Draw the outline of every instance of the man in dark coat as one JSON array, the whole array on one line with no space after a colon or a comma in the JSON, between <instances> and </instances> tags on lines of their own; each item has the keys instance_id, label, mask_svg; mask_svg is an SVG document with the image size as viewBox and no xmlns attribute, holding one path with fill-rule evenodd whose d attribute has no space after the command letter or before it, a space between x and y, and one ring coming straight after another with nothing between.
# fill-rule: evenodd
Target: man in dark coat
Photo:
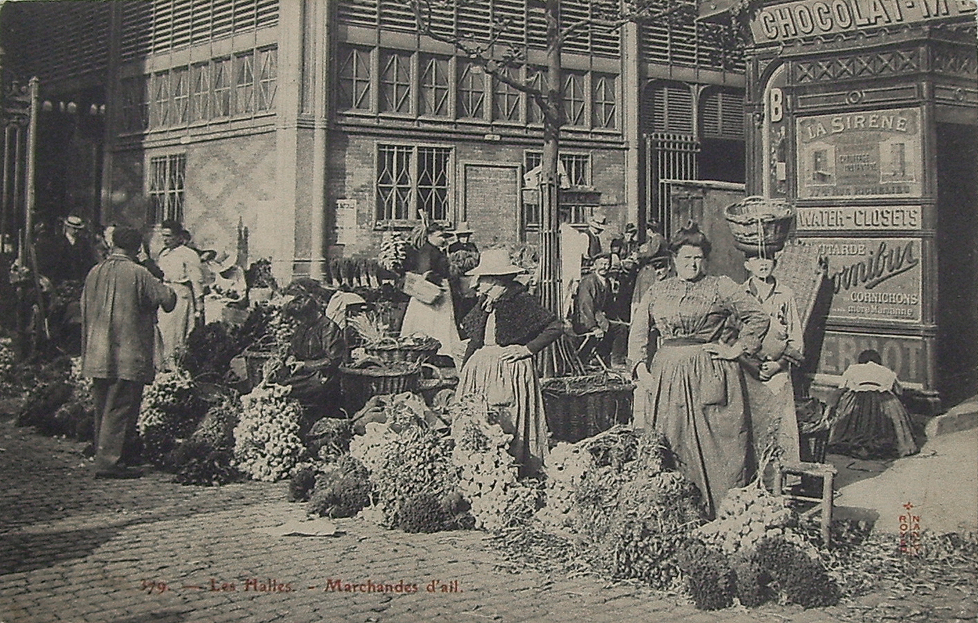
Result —
<instances>
[{"instance_id":1,"label":"man in dark coat","mask_svg":"<svg viewBox=\"0 0 978 623\"><path fill-rule=\"evenodd\" d=\"M64 233L54 239L51 250L52 256L48 276L55 285L67 280L84 281L89 271L97 262L97 255L93 246L86 237L86 225L83 219L77 216L68 216L64 221Z\"/></svg>"},{"instance_id":2,"label":"man in dark coat","mask_svg":"<svg viewBox=\"0 0 978 623\"><path fill-rule=\"evenodd\" d=\"M135 261L142 242L142 235L135 229L124 227L114 230L111 254L87 274L82 297L82 374L93 379L93 395L95 412L96 478L138 478L142 473L122 464L123 449L127 435L134 434L144 386L153 381L155 373L156 312L159 307L171 312L176 304L176 294Z\"/></svg>"},{"instance_id":3,"label":"man in dark coat","mask_svg":"<svg viewBox=\"0 0 978 623\"><path fill-rule=\"evenodd\" d=\"M604 363L608 363L612 347L619 325L612 322L613 315L609 317L613 300L608 272L610 265L610 253L601 253L594 258L592 272L582 278L575 301L572 325L576 334L586 336L580 355L583 362L587 364L593 354L597 354Z\"/></svg>"}]
</instances>

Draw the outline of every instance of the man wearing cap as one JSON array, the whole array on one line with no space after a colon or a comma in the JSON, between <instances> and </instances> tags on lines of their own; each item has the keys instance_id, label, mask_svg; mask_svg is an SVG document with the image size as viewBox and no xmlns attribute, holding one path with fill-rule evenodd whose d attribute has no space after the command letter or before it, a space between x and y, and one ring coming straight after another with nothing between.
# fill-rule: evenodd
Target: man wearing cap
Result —
<instances>
[{"instance_id":1,"label":"man wearing cap","mask_svg":"<svg viewBox=\"0 0 978 623\"><path fill-rule=\"evenodd\" d=\"M608 273L610 265L610 253L601 253L593 259L592 272L582 278L575 301L572 325L576 334L586 336L584 346L580 353L582 361L587 364L593 352L600 356L602 362L607 363L619 325L613 324L609 318L609 312L613 301Z\"/></svg>"},{"instance_id":2,"label":"man wearing cap","mask_svg":"<svg viewBox=\"0 0 978 623\"><path fill-rule=\"evenodd\" d=\"M585 234L588 239L587 257L592 261L602 252L602 246L600 238L600 234L604 231L607 225L606 216L593 216L588 222Z\"/></svg>"},{"instance_id":3,"label":"man wearing cap","mask_svg":"<svg viewBox=\"0 0 978 623\"><path fill-rule=\"evenodd\" d=\"M447 254L449 262L450 286L456 323L459 324L474 304L476 295L472 285L472 279L465 274L477 266L479 261L479 250L475 243L471 241L471 237L474 232L465 221L459 223L453 233L455 239L447 246Z\"/></svg>"},{"instance_id":4,"label":"man wearing cap","mask_svg":"<svg viewBox=\"0 0 978 623\"><path fill-rule=\"evenodd\" d=\"M177 300L174 291L161 283L135 261L142 243L142 236L136 229L121 227L114 230L111 254L88 273L82 296L82 374L93 379L92 393L95 405L94 444L96 448L95 461L97 478L136 478L142 474L121 464L126 435L134 435L144 385L152 382L155 374L156 309L173 310Z\"/></svg>"}]
</instances>

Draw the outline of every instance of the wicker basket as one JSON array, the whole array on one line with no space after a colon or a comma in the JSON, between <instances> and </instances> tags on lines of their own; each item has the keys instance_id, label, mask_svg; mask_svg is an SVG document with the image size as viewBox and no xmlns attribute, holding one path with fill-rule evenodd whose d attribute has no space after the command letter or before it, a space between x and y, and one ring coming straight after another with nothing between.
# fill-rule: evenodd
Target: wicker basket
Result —
<instances>
[{"instance_id":1,"label":"wicker basket","mask_svg":"<svg viewBox=\"0 0 978 623\"><path fill-rule=\"evenodd\" d=\"M265 364L271 359L277 356L277 352L273 350L259 349L253 349L249 348L242 351L242 356L245 360L247 369L247 377L249 388L253 388L259 384L263 379L263 372Z\"/></svg>"},{"instance_id":2,"label":"wicker basket","mask_svg":"<svg viewBox=\"0 0 978 623\"><path fill-rule=\"evenodd\" d=\"M795 400L795 408L799 426L800 448L800 460L806 462L825 463L828 442L835 415L834 410L819 400L810 397Z\"/></svg>"},{"instance_id":3,"label":"wicker basket","mask_svg":"<svg viewBox=\"0 0 978 623\"><path fill-rule=\"evenodd\" d=\"M551 378L542 384L544 405L548 426L555 440L573 443L607 430L616 424L626 424L631 420L632 412L634 385L624 381L601 376Z\"/></svg>"},{"instance_id":4,"label":"wicker basket","mask_svg":"<svg viewBox=\"0 0 978 623\"><path fill-rule=\"evenodd\" d=\"M340 379L346 413L355 413L361 409L371 397L377 395L401 393L407 391L417 392L420 375L420 366L414 363L394 362L383 365L374 364L368 367L358 367L340 366Z\"/></svg>"},{"instance_id":5,"label":"wicker basket","mask_svg":"<svg viewBox=\"0 0 978 623\"><path fill-rule=\"evenodd\" d=\"M766 254L772 254L782 249L787 239L795 212L792 205L782 200L752 196L724 208L724 214L734 239L734 246L741 251L748 253L761 251Z\"/></svg>"},{"instance_id":6,"label":"wicker basket","mask_svg":"<svg viewBox=\"0 0 978 623\"><path fill-rule=\"evenodd\" d=\"M399 344L395 342L388 344L377 344L367 345L363 347L366 354L385 363L405 362L418 364L426 362L437 353L441 346L440 341L430 338L420 343L414 344Z\"/></svg>"}]
</instances>

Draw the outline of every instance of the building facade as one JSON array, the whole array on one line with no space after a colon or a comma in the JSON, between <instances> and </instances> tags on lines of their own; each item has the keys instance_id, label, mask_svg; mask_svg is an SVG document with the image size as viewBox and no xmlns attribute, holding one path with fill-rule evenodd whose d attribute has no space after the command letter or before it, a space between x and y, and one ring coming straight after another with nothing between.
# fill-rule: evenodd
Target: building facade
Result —
<instances>
[{"instance_id":1,"label":"building facade","mask_svg":"<svg viewBox=\"0 0 978 623\"><path fill-rule=\"evenodd\" d=\"M11 76L38 76L51 114L40 117L51 155L40 176L63 181L41 197L52 216L78 211L101 223L155 224L166 218L182 219L199 247L238 252L244 261L271 258L276 275L321 274L326 257L376 257L382 231L410 228L420 208L446 223L469 222L479 244L534 244L541 219L532 174L542 155L542 119L532 99L487 75L448 45L418 34L412 13L393 0L122 0L109 2L17 2L3 6L4 69ZM618 30L582 29L564 42L562 59L565 124L561 132L560 157L564 198L578 222L596 214L608 217L610 233L650 215L667 221L663 179L744 180L744 67L705 43L704 25L626 25ZM511 77L537 84L543 80L546 48L543 9L528 0L489 0L435 15L433 29L447 36L496 37L497 46L518 48L526 62ZM568 0L561 7L561 22L571 23L600 10L602 4Z\"/></svg>"}]
</instances>

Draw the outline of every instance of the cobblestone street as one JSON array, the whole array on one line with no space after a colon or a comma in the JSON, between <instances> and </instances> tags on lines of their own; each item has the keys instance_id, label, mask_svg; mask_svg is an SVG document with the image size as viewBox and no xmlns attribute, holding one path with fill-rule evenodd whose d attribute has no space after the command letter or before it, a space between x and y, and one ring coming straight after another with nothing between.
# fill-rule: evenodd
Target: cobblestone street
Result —
<instances>
[{"instance_id":1,"label":"cobblestone street","mask_svg":"<svg viewBox=\"0 0 978 623\"><path fill-rule=\"evenodd\" d=\"M260 530L302 515L301 507L286 502L287 485L250 482L215 488L190 487L171 483L169 474L152 473L137 481L94 481L90 464L81 457L82 443L39 436L6 420L0 423L0 476L5 484L0 501L0 618L4 623L57 621L131 623L141 622L310 621L404 622L419 621L559 621L816 622L858 619L859 608L877 608L882 598L817 611L770 606L750 611L733 608L713 613L699 612L684 601L630 586L611 586L596 578L552 577L533 571L512 572L485 543L486 535L478 531L415 535L382 529L357 519L337 520L338 534L328 537L272 537ZM328 589L337 582L417 585L417 593L346 592ZM950 589L940 620L974 620L974 607L960 608L961 592ZM895 603L896 621L912 607L923 613L919 604ZM458 592L442 592L441 587L458 587Z\"/></svg>"}]
</instances>

